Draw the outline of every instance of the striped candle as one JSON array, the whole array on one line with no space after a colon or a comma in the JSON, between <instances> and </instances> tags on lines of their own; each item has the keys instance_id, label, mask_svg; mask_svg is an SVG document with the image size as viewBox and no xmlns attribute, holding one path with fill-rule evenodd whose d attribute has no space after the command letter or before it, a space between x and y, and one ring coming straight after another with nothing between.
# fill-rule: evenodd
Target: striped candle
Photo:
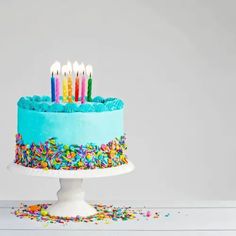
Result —
<instances>
[{"instance_id":1,"label":"striped candle","mask_svg":"<svg viewBox=\"0 0 236 236\"><path fill-rule=\"evenodd\" d=\"M60 101L60 84L59 75L57 74L55 78L56 84L56 98L55 99L56 103L59 103Z\"/></svg>"},{"instance_id":2,"label":"striped candle","mask_svg":"<svg viewBox=\"0 0 236 236\"><path fill-rule=\"evenodd\" d=\"M68 102L71 103L72 103L72 89L73 91L72 84L72 66L70 62L68 61L67 65L68 73Z\"/></svg>"},{"instance_id":3,"label":"striped candle","mask_svg":"<svg viewBox=\"0 0 236 236\"><path fill-rule=\"evenodd\" d=\"M60 62L56 61L50 68L50 72L52 76L51 77L51 101L53 102L57 101L55 102L59 103L59 98L60 86L59 82L60 84L59 78L60 66ZM55 74L55 79L54 77Z\"/></svg>"},{"instance_id":4,"label":"striped candle","mask_svg":"<svg viewBox=\"0 0 236 236\"><path fill-rule=\"evenodd\" d=\"M67 101L68 92L67 77L67 71L68 73L67 65L63 65L62 68L62 73L64 77L63 78L62 84L62 88L63 102L66 103Z\"/></svg>"},{"instance_id":5,"label":"striped candle","mask_svg":"<svg viewBox=\"0 0 236 236\"><path fill-rule=\"evenodd\" d=\"M55 98L56 103L59 103L60 101L60 81L59 77L60 69L61 69L60 62L56 61L55 64L56 64L56 68L54 69L56 69L55 84L56 87L55 92L56 93Z\"/></svg>"},{"instance_id":6,"label":"striped candle","mask_svg":"<svg viewBox=\"0 0 236 236\"><path fill-rule=\"evenodd\" d=\"M75 102L78 102L79 100L79 93L80 83L80 79L78 75L78 73L75 79Z\"/></svg>"},{"instance_id":7,"label":"striped candle","mask_svg":"<svg viewBox=\"0 0 236 236\"><path fill-rule=\"evenodd\" d=\"M92 102L92 76L93 70L91 65L87 65L86 67L86 71L89 78L88 81L87 97L87 101L90 102Z\"/></svg>"},{"instance_id":8,"label":"striped candle","mask_svg":"<svg viewBox=\"0 0 236 236\"><path fill-rule=\"evenodd\" d=\"M53 75L53 74L52 72L51 81L51 101L54 102L55 102L55 79Z\"/></svg>"},{"instance_id":9,"label":"striped candle","mask_svg":"<svg viewBox=\"0 0 236 236\"><path fill-rule=\"evenodd\" d=\"M81 102L82 104L85 103L85 99L86 89L86 78L84 74L84 71L83 73L82 78L82 82L81 97Z\"/></svg>"},{"instance_id":10,"label":"striped candle","mask_svg":"<svg viewBox=\"0 0 236 236\"><path fill-rule=\"evenodd\" d=\"M73 64L73 70L76 75L75 82L75 102L78 102L79 100L80 84L79 71L80 67L77 61L76 60Z\"/></svg>"},{"instance_id":11,"label":"striped candle","mask_svg":"<svg viewBox=\"0 0 236 236\"><path fill-rule=\"evenodd\" d=\"M81 103L85 103L86 86L86 82L85 71L85 67L83 63L81 63L78 68L79 75L80 74L82 75L81 80L82 80L81 85Z\"/></svg>"}]
</instances>

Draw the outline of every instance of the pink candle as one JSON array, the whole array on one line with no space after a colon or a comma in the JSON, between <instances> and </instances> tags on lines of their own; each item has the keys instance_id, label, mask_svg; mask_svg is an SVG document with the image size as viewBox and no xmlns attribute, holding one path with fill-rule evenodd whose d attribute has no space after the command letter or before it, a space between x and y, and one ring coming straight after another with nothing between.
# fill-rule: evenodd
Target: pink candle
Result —
<instances>
[{"instance_id":1,"label":"pink candle","mask_svg":"<svg viewBox=\"0 0 236 236\"><path fill-rule=\"evenodd\" d=\"M56 103L59 103L60 101L60 82L58 74L57 74L55 78L56 83L55 81L56 85L56 100L55 98Z\"/></svg>"},{"instance_id":2,"label":"pink candle","mask_svg":"<svg viewBox=\"0 0 236 236\"><path fill-rule=\"evenodd\" d=\"M85 98L86 90L85 92L86 88L86 79L84 74L83 72L82 81L81 96L81 102L82 104L85 103Z\"/></svg>"}]
</instances>

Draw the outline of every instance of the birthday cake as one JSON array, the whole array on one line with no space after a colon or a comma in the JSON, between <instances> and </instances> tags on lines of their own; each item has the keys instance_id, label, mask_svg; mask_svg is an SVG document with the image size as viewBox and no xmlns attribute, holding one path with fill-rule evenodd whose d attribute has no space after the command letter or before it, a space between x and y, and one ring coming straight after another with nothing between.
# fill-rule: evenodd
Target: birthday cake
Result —
<instances>
[{"instance_id":1,"label":"birthday cake","mask_svg":"<svg viewBox=\"0 0 236 236\"><path fill-rule=\"evenodd\" d=\"M57 62L57 69L52 69L51 86L51 97L47 96L25 96L20 98L18 102L18 116L16 142L16 150L15 163L27 167L54 170L80 170L117 167L128 163L127 157L125 152L127 148L123 127L123 114L124 104L121 99L112 97L105 98L100 96L92 97L92 79L91 66L86 78L84 66L74 63L73 69L76 77L73 80L72 71L69 63L66 68L62 69L62 74L64 77L62 83L62 94L60 94L60 84L59 65ZM85 87L88 92L85 97ZM73 86L75 91L73 95Z\"/></svg>"}]
</instances>

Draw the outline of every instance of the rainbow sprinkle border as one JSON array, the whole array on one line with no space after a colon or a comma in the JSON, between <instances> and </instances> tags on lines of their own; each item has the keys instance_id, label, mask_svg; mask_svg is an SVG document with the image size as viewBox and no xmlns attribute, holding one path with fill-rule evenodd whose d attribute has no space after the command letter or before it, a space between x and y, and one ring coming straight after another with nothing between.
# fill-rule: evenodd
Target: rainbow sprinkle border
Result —
<instances>
[{"instance_id":1,"label":"rainbow sprinkle border","mask_svg":"<svg viewBox=\"0 0 236 236\"><path fill-rule=\"evenodd\" d=\"M26 167L37 168L43 169L68 170L104 168L114 167L129 163L125 154L125 151L127 148L125 135L115 139L107 143L100 146L92 143L85 145L66 145L61 143L57 143L57 138L51 138L44 143L36 144L35 143L29 144L25 144L23 141L22 135L18 134L16 136L16 150L15 163L20 164Z\"/></svg>"}]
</instances>

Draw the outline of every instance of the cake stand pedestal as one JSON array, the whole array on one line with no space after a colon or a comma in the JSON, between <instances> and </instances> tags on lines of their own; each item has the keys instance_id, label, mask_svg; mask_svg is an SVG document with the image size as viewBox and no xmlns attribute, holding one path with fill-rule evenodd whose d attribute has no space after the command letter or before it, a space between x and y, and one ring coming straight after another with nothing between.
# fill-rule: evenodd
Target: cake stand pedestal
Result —
<instances>
[{"instance_id":1,"label":"cake stand pedestal","mask_svg":"<svg viewBox=\"0 0 236 236\"><path fill-rule=\"evenodd\" d=\"M61 216L72 216L74 217L78 215L78 212L81 217L97 214L95 208L90 205L86 202L84 201L84 197L85 193L82 188L82 184L83 180L81 179L65 179L61 178L60 180L59 178L61 188L60 189L57 193L58 199L59 200L48 208L48 212L52 215Z\"/></svg>"},{"instance_id":2,"label":"cake stand pedestal","mask_svg":"<svg viewBox=\"0 0 236 236\"><path fill-rule=\"evenodd\" d=\"M47 170L25 167L19 164L13 163L8 166L8 169L14 173L20 173L25 175L46 177L50 177L59 178L60 184L60 189L57 194L58 198L57 202L51 205L48 209L49 214L56 216L73 217L80 216L85 217L90 216L96 214L96 209L87 203L84 199L85 193L82 186L83 179L88 178L92 178L112 176L124 174L128 173L134 170L134 166L129 160L129 163L120 166L108 168L101 169L81 170Z\"/></svg>"}]
</instances>

